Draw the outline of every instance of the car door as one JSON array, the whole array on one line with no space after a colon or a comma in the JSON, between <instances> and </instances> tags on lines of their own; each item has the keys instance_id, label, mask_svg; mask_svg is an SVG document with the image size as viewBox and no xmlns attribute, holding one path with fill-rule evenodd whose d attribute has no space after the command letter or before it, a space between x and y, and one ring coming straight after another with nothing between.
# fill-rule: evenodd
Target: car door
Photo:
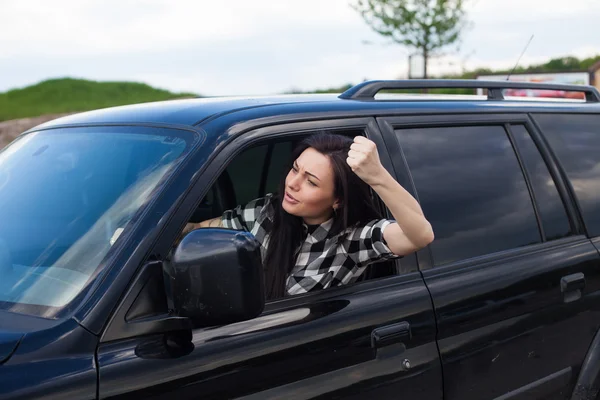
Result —
<instances>
[{"instance_id":1,"label":"car door","mask_svg":"<svg viewBox=\"0 0 600 400\"><path fill-rule=\"evenodd\" d=\"M401 260L403 273L351 285L288 298L267 304L264 314L254 319L227 325L192 330L186 339L186 332L155 331L144 335L131 335L124 327L112 329L125 321L115 317L107 331L122 332L121 336L105 335L98 349L99 384L99 399L131 396L136 398L219 399L231 398L260 399L357 398L397 399L400 395L409 398L442 399L441 365L435 339L435 321L430 296L421 275L417 270L415 256ZM263 136L272 139L294 139L312 129L351 130L367 135L379 144L382 163L391 171L391 164L373 118L349 119L298 123L252 131L230 142L211 164L189 195L202 195L231 159L250 146L261 142ZM120 308L125 309L130 302L126 296ZM161 278L160 271L155 271L156 280ZM190 215L190 210L180 210L184 214ZM154 288L160 288L160 283L154 282Z\"/></svg>"},{"instance_id":2,"label":"car door","mask_svg":"<svg viewBox=\"0 0 600 400\"><path fill-rule=\"evenodd\" d=\"M445 399L556 399L569 397L579 369L600 322L597 299L600 287L600 265L598 253L581 228L557 169L535 127L527 115L478 115L471 116L429 116L425 125L419 118L384 118L379 120L397 170L410 169L400 180L406 185L412 187L436 233L436 240L426 249L419 252L419 264L433 299L437 321L437 339L443 366Z\"/></svg>"}]
</instances>

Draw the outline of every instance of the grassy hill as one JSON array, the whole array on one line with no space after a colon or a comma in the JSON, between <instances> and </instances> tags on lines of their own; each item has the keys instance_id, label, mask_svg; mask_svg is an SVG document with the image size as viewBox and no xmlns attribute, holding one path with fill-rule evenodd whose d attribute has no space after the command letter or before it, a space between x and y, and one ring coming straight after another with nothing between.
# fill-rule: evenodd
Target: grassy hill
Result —
<instances>
[{"instance_id":1,"label":"grassy hill","mask_svg":"<svg viewBox=\"0 0 600 400\"><path fill-rule=\"evenodd\" d=\"M161 89L157 89L145 84L132 82L99 82L80 79L63 78L49 80L24 88L11 90L0 94L0 121L50 114L85 111L112 106L189 97L198 97L194 93L174 93Z\"/></svg>"},{"instance_id":2,"label":"grassy hill","mask_svg":"<svg viewBox=\"0 0 600 400\"><path fill-rule=\"evenodd\" d=\"M58 114L85 111L113 106L129 104L198 96L192 93L175 93L155 88L145 84L132 82L100 82L78 79L64 78L48 80L25 88L11 90L0 94L0 121L51 114ZM583 59L572 57L565 57L553 59L544 64L525 66L516 69L514 73L533 73L567 71L579 71L589 69L595 62L600 61L600 56ZM510 71L494 71L483 67L475 70L456 75L445 76L441 78L472 79L481 74L504 74ZM351 87L350 83L339 87L334 87L305 91L293 89L286 93L340 93ZM473 93L469 90L439 90L430 90L431 93ZM415 92L406 90L404 92Z\"/></svg>"}]
</instances>

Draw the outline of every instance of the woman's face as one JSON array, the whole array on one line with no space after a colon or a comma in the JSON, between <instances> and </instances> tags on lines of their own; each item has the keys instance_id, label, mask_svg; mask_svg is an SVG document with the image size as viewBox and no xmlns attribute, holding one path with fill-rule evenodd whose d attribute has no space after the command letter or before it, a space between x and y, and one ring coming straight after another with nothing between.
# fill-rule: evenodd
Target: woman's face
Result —
<instances>
[{"instance_id":1,"label":"woman's face","mask_svg":"<svg viewBox=\"0 0 600 400\"><path fill-rule=\"evenodd\" d=\"M312 148L308 148L296 159L285 180L285 192L282 203L284 210L290 214L303 218L306 223L311 225L323 223L330 218L334 207L339 204L334 196L334 174L329 158Z\"/></svg>"}]
</instances>

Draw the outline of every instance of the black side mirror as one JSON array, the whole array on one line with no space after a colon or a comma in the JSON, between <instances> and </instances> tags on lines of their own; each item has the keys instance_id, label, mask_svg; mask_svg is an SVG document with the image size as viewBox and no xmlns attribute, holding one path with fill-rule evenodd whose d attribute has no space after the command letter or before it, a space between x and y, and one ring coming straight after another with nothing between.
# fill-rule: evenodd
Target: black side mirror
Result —
<instances>
[{"instance_id":1,"label":"black side mirror","mask_svg":"<svg viewBox=\"0 0 600 400\"><path fill-rule=\"evenodd\" d=\"M206 228L192 231L184 237L175 250L172 259L163 264L163 270L168 303L178 316L190 318L195 326L207 326L241 321L256 317L263 311L265 302L264 285L264 276L260 252L260 244L251 233L217 228Z\"/></svg>"}]
</instances>

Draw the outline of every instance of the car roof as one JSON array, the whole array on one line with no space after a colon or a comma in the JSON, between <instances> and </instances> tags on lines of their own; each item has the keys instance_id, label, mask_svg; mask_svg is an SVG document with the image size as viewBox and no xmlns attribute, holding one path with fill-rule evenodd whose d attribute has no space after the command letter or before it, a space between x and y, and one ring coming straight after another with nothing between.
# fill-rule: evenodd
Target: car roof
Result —
<instances>
[{"instance_id":1,"label":"car roof","mask_svg":"<svg viewBox=\"0 0 600 400\"><path fill-rule=\"evenodd\" d=\"M137 124L162 124L192 126L197 126L224 116L231 124L245 119L303 113L323 113L343 115L371 115L451 113L497 112L569 112L600 113L600 102L573 101L568 99L526 99L506 98L501 100L489 99L484 96L435 95L403 94L389 94L381 93L380 97L364 95L364 91L386 83L386 81L370 81L356 86L341 94L304 94L244 97L214 97L174 100L137 104L96 110L63 117L43 124L33 129L49 128L68 125ZM436 83L462 85L468 84L482 86L480 81L421 81L425 84ZM492 87L500 84L487 82ZM535 83L534 87L545 87ZM509 83L514 86L524 84ZM408 85L400 81L399 85ZM408 80L409 84L416 83Z\"/></svg>"},{"instance_id":2,"label":"car roof","mask_svg":"<svg viewBox=\"0 0 600 400\"><path fill-rule=\"evenodd\" d=\"M336 94L325 94L321 95L292 95L241 97L209 97L152 102L113 107L74 114L53 120L40 126L45 128L57 125L123 123L154 123L161 124L198 125L208 118L240 110L275 105L305 102L312 102L329 101L336 98Z\"/></svg>"}]
</instances>

